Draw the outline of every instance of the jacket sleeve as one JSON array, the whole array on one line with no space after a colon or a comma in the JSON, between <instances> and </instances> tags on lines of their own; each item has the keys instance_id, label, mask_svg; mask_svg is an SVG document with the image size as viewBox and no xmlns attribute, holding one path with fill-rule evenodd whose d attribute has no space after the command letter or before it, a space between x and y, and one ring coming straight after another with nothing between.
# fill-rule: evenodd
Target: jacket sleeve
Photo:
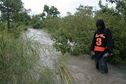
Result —
<instances>
[{"instance_id":1,"label":"jacket sleeve","mask_svg":"<svg viewBox=\"0 0 126 84\"><path fill-rule=\"evenodd\" d=\"M108 53L112 53L114 44L114 41L113 40L111 31L108 29L107 36L107 47L106 45L107 49L106 50Z\"/></svg>"},{"instance_id":2,"label":"jacket sleeve","mask_svg":"<svg viewBox=\"0 0 126 84\"><path fill-rule=\"evenodd\" d=\"M94 51L94 47L96 42L95 43L95 38L96 32L95 32L92 40L91 47L91 51Z\"/></svg>"}]
</instances>

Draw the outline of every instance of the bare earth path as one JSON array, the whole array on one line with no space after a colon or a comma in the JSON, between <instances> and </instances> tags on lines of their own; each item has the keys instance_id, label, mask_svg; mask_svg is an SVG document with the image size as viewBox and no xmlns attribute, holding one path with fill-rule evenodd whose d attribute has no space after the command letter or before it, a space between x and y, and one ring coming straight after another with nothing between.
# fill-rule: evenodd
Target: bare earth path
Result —
<instances>
[{"instance_id":1,"label":"bare earth path","mask_svg":"<svg viewBox=\"0 0 126 84\"><path fill-rule=\"evenodd\" d=\"M110 65L109 66L109 73L107 74L102 74L95 69L94 60L91 60L90 56L82 56L78 57L72 56L68 56L67 58L68 64L68 68L70 71L70 72L74 78L76 83L74 84L126 84L126 74L121 73L114 69L116 69L116 68Z\"/></svg>"}]
</instances>

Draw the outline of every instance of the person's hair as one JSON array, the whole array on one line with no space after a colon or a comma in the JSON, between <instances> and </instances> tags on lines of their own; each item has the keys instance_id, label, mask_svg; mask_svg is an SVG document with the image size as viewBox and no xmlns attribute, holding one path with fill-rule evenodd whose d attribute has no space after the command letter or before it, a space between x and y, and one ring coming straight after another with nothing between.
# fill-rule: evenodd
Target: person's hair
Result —
<instances>
[{"instance_id":1,"label":"person's hair","mask_svg":"<svg viewBox=\"0 0 126 84\"><path fill-rule=\"evenodd\" d=\"M103 20L101 19L97 19L96 23L96 27L101 26L103 28L105 28L105 25Z\"/></svg>"}]
</instances>

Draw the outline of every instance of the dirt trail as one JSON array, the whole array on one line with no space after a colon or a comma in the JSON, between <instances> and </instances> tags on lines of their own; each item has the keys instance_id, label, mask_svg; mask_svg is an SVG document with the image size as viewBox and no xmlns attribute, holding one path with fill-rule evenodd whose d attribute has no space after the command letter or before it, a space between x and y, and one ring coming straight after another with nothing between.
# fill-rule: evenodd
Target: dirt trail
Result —
<instances>
[{"instance_id":1,"label":"dirt trail","mask_svg":"<svg viewBox=\"0 0 126 84\"><path fill-rule=\"evenodd\" d=\"M67 57L68 65L68 69L69 69L71 74L72 74L74 78L76 83L74 84L126 84L126 74L123 74L119 72L116 70L114 69L116 68L110 65L109 66L109 73L107 74L102 74L95 69L94 60L91 60L90 56L81 56L79 57L69 56Z\"/></svg>"}]
</instances>

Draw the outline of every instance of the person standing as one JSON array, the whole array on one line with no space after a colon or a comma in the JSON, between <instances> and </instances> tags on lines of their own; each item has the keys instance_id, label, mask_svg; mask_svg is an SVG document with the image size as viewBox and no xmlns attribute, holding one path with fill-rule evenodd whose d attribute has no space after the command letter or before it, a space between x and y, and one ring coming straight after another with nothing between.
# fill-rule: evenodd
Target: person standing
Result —
<instances>
[{"instance_id":1,"label":"person standing","mask_svg":"<svg viewBox=\"0 0 126 84\"><path fill-rule=\"evenodd\" d=\"M91 54L94 55L94 58L96 62L96 69L102 72L103 73L108 73L108 68L106 58L112 55L113 45L112 35L111 31L107 28L106 28L103 20L102 19L98 19L96 22L96 24L97 30L95 31L91 46Z\"/></svg>"}]
</instances>

